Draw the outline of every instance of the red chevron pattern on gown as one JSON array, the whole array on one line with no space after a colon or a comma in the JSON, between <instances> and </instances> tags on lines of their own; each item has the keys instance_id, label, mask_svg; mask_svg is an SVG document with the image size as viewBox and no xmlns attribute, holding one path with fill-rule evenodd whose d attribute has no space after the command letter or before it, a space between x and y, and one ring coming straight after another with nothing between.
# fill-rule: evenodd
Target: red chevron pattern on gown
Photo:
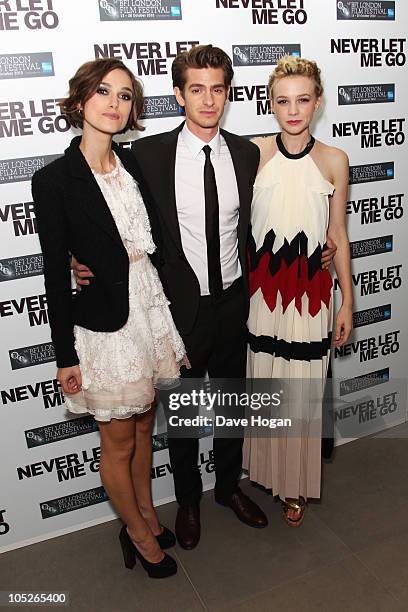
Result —
<instances>
[{"instance_id":1,"label":"red chevron pattern on gown","mask_svg":"<svg viewBox=\"0 0 408 612\"><path fill-rule=\"evenodd\" d=\"M335 187L326 180L310 154L314 139L301 154L292 155L280 147L276 138L256 139L261 151L261 167L255 182L251 216L251 231L248 244L250 303L248 322L248 349L247 376L257 384L255 379L284 381L288 399L279 408L279 415L292 418L294 427L266 439L264 432L251 429L245 438L243 467L248 470L250 478L281 498L320 498L320 491L322 402L330 353L333 306L333 283L330 272L321 268L321 257L327 235L330 213L330 199Z\"/></svg>"},{"instance_id":2,"label":"red chevron pattern on gown","mask_svg":"<svg viewBox=\"0 0 408 612\"><path fill-rule=\"evenodd\" d=\"M288 265L282 257L278 270L272 273L270 268L271 258L271 253L264 253L260 258L256 268L250 272L249 288L251 297L260 287L266 303L271 311L275 310L278 291L282 298L282 309L284 313L289 305L295 298L295 306L299 313L302 314L302 297L306 293L308 300L308 310L310 315L314 316L320 311L322 302L329 308L333 283L329 270L316 270L313 276L309 279L309 259L304 255L300 255Z\"/></svg>"}]
</instances>

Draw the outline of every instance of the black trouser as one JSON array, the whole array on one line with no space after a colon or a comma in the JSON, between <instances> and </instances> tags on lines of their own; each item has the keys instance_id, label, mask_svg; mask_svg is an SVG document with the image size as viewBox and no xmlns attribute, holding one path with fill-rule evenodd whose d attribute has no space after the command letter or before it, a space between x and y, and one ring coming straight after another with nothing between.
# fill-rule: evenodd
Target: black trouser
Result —
<instances>
[{"instance_id":1,"label":"black trouser","mask_svg":"<svg viewBox=\"0 0 408 612\"><path fill-rule=\"evenodd\" d=\"M202 378L208 370L209 378L237 379L244 380L246 372L246 332L245 299L241 278L235 282L216 299L209 296L201 296L198 315L193 330L190 334L183 336L187 354L192 367L188 371L183 367L182 378ZM197 438L169 438L169 454L174 479L176 499L180 505L198 504L202 491L201 476L197 465L199 442ZM215 437L213 443L215 475L216 475L215 496L220 500L227 500L237 487L242 467L242 438L221 438Z\"/></svg>"}]
</instances>

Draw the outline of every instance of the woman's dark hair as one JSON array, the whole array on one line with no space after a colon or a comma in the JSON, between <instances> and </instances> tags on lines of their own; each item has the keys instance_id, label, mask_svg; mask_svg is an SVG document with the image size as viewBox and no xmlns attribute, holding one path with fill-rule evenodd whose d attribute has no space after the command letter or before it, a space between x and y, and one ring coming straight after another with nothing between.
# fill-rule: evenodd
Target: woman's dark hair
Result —
<instances>
[{"instance_id":1,"label":"woman's dark hair","mask_svg":"<svg viewBox=\"0 0 408 612\"><path fill-rule=\"evenodd\" d=\"M139 122L139 118L142 112L144 99L142 84L126 66L122 61L114 58L102 58L87 62L80 66L76 73L69 81L69 96L58 103L62 112L66 117L69 124L74 127L83 128L83 116L80 109L94 94L105 76L114 69L122 69L129 77L131 81L133 94L132 106L128 120L123 132L129 129L143 130L145 129Z\"/></svg>"},{"instance_id":2,"label":"woman's dark hair","mask_svg":"<svg viewBox=\"0 0 408 612\"><path fill-rule=\"evenodd\" d=\"M230 85L234 74L230 57L220 48L209 45L200 45L192 48L188 51L179 54L174 60L172 66L172 73L173 87L178 87L182 93L186 82L186 72L188 68L200 69L205 68L222 68L224 72L224 84L227 89Z\"/></svg>"}]
</instances>

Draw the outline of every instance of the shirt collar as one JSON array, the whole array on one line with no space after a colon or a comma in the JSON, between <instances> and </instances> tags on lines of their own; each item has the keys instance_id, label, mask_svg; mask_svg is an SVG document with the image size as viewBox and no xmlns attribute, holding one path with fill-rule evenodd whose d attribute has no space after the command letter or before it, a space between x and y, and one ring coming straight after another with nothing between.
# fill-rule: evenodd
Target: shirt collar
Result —
<instances>
[{"instance_id":1,"label":"shirt collar","mask_svg":"<svg viewBox=\"0 0 408 612\"><path fill-rule=\"evenodd\" d=\"M199 155L205 145L209 144L208 145L216 155L220 155L221 143L221 137L219 129L216 134L210 142L206 143L196 136L188 129L187 124L185 124L181 132L181 135L192 156L195 158Z\"/></svg>"}]
</instances>

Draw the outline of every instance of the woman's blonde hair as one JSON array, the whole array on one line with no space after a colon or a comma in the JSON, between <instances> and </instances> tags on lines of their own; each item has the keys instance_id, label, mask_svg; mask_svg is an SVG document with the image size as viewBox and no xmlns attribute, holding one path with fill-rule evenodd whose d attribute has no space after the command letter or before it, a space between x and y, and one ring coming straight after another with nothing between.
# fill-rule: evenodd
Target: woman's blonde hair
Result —
<instances>
[{"instance_id":1,"label":"woman's blonde hair","mask_svg":"<svg viewBox=\"0 0 408 612\"><path fill-rule=\"evenodd\" d=\"M314 61L289 55L285 55L279 60L275 69L269 78L268 85L268 90L270 98L273 99L273 87L280 79L290 76L305 76L311 78L315 84L315 91L316 97L320 97L323 92L323 86L321 80L321 72L317 65Z\"/></svg>"}]
</instances>

